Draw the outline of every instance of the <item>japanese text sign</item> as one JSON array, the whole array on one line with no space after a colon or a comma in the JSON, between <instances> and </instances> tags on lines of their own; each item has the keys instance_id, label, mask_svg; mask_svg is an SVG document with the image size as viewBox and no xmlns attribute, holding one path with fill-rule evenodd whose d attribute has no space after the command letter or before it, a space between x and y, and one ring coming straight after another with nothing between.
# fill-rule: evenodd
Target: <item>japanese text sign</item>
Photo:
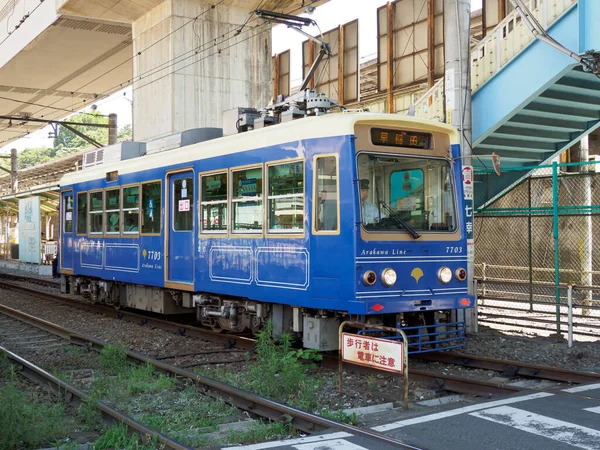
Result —
<instances>
[{"instance_id":1,"label":"japanese text sign","mask_svg":"<svg viewBox=\"0 0 600 450\"><path fill-rule=\"evenodd\" d=\"M394 341L347 333L342 333L341 349L343 361L387 371L402 373L404 369L403 364L403 343L398 341Z\"/></svg>"}]
</instances>

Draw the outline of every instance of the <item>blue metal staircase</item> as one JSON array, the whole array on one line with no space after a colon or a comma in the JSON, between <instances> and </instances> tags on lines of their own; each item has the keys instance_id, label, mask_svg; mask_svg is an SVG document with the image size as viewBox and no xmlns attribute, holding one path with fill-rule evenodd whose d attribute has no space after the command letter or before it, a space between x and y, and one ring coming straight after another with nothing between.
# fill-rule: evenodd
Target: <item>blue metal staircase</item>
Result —
<instances>
[{"instance_id":1,"label":"blue metal staircase","mask_svg":"<svg viewBox=\"0 0 600 450\"><path fill-rule=\"evenodd\" d=\"M494 151L500 156L502 168L535 166L554 157L600 126L600 78L583 71L576 61L543 42L533 41L508 62L474 92L472 97L473 131L473 164L476 169L490 169L492 165L491 155ZM548 29L548 33L561 44L574 52L581 53L591 49L600 50L600 0L578 0L557 19ZM476 176L475 206L479 207L492 199L523 176L522 172L504 172L499 179L495 174L481 173Z\"/></svg>"}]
</instances>

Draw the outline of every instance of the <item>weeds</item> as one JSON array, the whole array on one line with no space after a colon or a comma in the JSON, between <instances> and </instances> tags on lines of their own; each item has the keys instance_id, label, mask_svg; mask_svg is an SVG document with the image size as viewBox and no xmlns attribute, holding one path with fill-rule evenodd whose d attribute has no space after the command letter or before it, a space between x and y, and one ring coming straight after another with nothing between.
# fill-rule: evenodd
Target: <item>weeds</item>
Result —
<instances>
[{"instance_id":1,"label":"weeds","mask_svg":"<svg viewBox=\"0 0 600 450\"><path fill-rule=\"evenodd\" d=\"M47 401L40 402L35 393L24 392L17 384L15 371L11 366L2 372L8 375L6 384L0 388L0 425L0 449L27 448L35 448L48 441L56 439L65 434L64 405L55 402L49 405Z\"/></svg>"},{"instance_id":2,"label":"weeds","mask_svg":"<svg viewBox=\"0 0 600 450\"><path fill-rule=\"evenodd\" d=\"M279 423L258 421L257 424L247 431L239 431L230 433L223 443L224 444L250 444L288 438L298 434L289 423Z\"/></svg>"},{"instance_id":3,"label":"weeds","mask_svg":"<svg viewBox=\"0 0 600 450\"><path fill-rule=\"evenodd\" d=\"M100 358L102 366L105 370L119 374L125 371L129 368L127 361L127 357L125 348L121 346L115 346L107 345L102 349Z\"/></svg>"},{"instance_id":4,"label":"weeds","mask_svg":"<svg viewBox=\"0 0 600 450\"><path fill-rule=\"evenodd\" d=\"M94 445L94 449L99 450L115 449L130 450L158 449L156 439L147 444L141 443L139 436L128 436L128 426L120 424L109 429L97 439Z\"/></svg>"}]
</instances>

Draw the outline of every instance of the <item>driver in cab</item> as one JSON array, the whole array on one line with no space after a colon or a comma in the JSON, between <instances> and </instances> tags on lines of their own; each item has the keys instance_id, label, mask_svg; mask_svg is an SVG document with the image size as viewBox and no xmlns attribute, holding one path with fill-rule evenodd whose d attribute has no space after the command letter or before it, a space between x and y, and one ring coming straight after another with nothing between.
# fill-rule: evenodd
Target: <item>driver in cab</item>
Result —
<instances>
[{"instance_id":1,"label":"driver in cab","mask_svg":"<svg viewBox=\"0 0 600 450\"><path fill-rule=\"evenodd\" d=\"M361 213L362 221L364 225L379 223L380 219L386 216L380 212L379 208L369 201L367 200L369 196L370 180L362 178L364 179L360 179L360 191Z\"/></svg>"}]
</instances>

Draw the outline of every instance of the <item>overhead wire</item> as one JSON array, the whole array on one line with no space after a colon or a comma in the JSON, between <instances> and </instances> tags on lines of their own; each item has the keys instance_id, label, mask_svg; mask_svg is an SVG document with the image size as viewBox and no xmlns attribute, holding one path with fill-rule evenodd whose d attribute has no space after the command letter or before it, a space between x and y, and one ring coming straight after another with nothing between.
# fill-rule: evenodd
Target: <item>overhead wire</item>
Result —
<instances>
[{"instance_id":1,"label":"overhead wire","mask_svg":"<svg viewBox=\"0 0 600 450\"><path fill-rule=\"evenodd\" d=\"M157 40L120 63L119 63L73 91L75 92L79 91L94 82L100 79L127 63L140 56L145 52L156 45L194 21L223 3L226 0L219 0L219 2L209 7L196 16ZM48 107L52 106L62 100L57 100L49 105ZM38 110L33 114L37 115L43 110ZM100 96L109 91L106 90L99 94Z\"/></svg>"},{"instance_id":2,"label":"overhead wire","mask_svg":"<svg viewBox=\"0 0 600 450\"><path fill-rule=\"evenodd\" d=\"M178 71L186 68L190 66L217 54L220 54L222 50L225 50L231 48L259 35L263 31L259 31L253 35L248 37L229 46L223 47L216 52L210 54L191 63L187 65L174 70L168 74L164 75L157 79L153 80L150 82L138 87L137 89L140 89L149 85L161 79ZM223 37L228 36L226 35L236 32L238 33L233 37L237 36L242 33L240 30L244 28L250 21L257 18L247 18L245 23L241 25L241 28L235 30L231 30L231 31L223 35ZM122 87L124 83L120 83L119 85L116 85L102 92L100 95L115 89L119 87ZM170 35L182 28L196 19L194 18L187 22L183 25L169 34ZM43 107L42 109L37 111L36 114L44 109L52 107L57 101L48 106L38 105ZM289 10L288 14L295 12L303 8L302 6ZM149 48L154 45L155 45L161 40L165 39L168 35L160 39L160 40L155 42L148 47ZM225 0L221 0L218 4L211 6L210 10L217 6L221 4ZM232 37L225 39L218 44L222 44L232 39ZM2 144L9 141L13 141L14 138L10 139L7 139L0 142ZM189 56L177 62L180 62L192 56L196 56L197 54L195 51L194 55ZM216 40L209 42L203 45L213 44L214 41L217 46ZM30 133L28 132L19 137L27 136ZM115 67L104 74L109 73L117 67ZM65 110L71 113L73 113L77 111ZM314 3L318 0L312 0L310 4ZM128 61L132 61L133 57L128 59ZM65 109L59 108L53 108L56 109L63 110ZM133 84L133 80L131 82L126 84ZM267 22L263 26L269 25ZM261 5L264 0L261 0ZM177 57L172 59L174 60L178 58ZM175 64L170 64L171 67ZM120 63L119 66L123 64L124 63ZM208 10L204 12L205 14ZM99 77L95 78L98 79ZM259 27L261 26L256 26ZM150 69L153 70L155 69ZM152 71L147 71L150 72ZM154 73L156 72L151 72ZM12 100L14 99L9 99Z\"/></svg>"},{"instance_id":3,"label":"overhead wire","mask_svg":"<svg viewBox=\"0 0 600 450\"><path fill-rule=\"evenodd\" d=\"M37 6L31 11L23 15L21 19L19 24L14 27L16 28L12 31L8 31L8 19L7 22L7 35L0 43L0 47L5 43L8 38L14 34L14 33L34 12L43 4L44 0L39 0L39 2ZM13 14L14 12L14 7L13 9ZM12 12L11 15L12 17Z\"/></svg>"}]
</instances>

